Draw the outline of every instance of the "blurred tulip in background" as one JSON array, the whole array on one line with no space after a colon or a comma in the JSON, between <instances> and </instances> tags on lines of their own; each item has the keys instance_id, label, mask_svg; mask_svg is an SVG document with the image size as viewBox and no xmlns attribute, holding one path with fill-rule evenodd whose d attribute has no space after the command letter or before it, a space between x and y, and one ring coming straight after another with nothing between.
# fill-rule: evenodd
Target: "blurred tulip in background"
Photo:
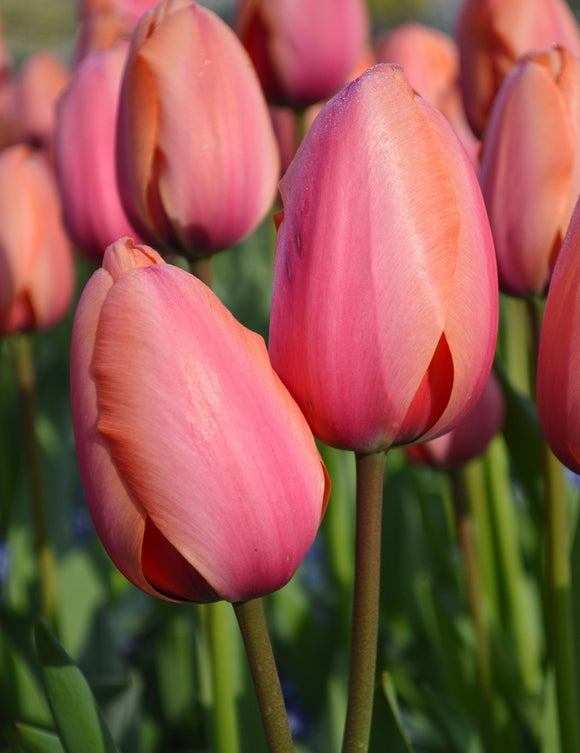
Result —
<instances>
[{"instance_id":1,"label":"blurred tulip in background","mask_svg":"<svg viewBox=\"0 0 580 753\"><path fill-rule=\"evenodd\" d=\"M467 117L475 133L480 136L486 126L492 104L504 78L522 55L530 51L547 49L557 43L567 46L574 55L580 55L580 30L577 21L566 0L464 0L459 13L456 33L460 52L461 74L461 84Z\"/></svg>"},{"instance_id":2,"label":"blurred tulip in background","mask_svg":"<svg viewBox=\"0 0 580 753\"><path fill-rule=\"evenodd\" d=\"M478 166L479 141L472 132L465 115L459 82L459 53L454 39L441 31L417 22L406 22L383 34L377 41L376 50L377 62L401 65L410 83L418 93L436 107L447 117L465 148L474 166Z\"/></svg>"},{"instance_id":3,"label":"blurred tulip in background","mask_svg":"<svg viewBox=\"0 0 580 753\"><path fill-rule=\"evenodd\" d=\"M73 241L81 251L91 258L100 262L108 245L122 236L135 235L122 207L116 181L115 156L116 123L120 86L129 43L119 42L114 47L92 53L83 59L75 69L69 86L63 95L58 106L55 140L55 161L66 227Z\"/></svg>"},{"instance_id":4,"label":"blurred tulip in background","mask_svg":"<svg viewBox=\"0 0 580 753\"><path fill-rule=\"evenodd\" d=\"M41 50L28 58L19 70L14 78L8 110L8 115L14 122L14 138L18 141L24 141L51 152L54 132L56 103L69 82L69 73L64 63L56 54L48 50Z\"/></svg>"},{"instance_id":5,"label":"blurred tulip in background","mask_svg":"<svg viewBox=\"0 0 580 753\"><path fill-rule=\"evenodd\" d=\"M284 209L277 240L269 346L273 365L302 408L315 434L328 444L365 453L438 435L451 428L477 401L490 371L496 339L498 294L493 244L483 201L472 166L445 117L413 91L400 68L382 64L370 69L327 104L308 132L280 186Z\"/></svg>"},{"instance_id":6,"label":"blurred tulip in background","mask_svg":"<svg viewBox=\"0 0 580 753\"><path fill-rule=\"evenodd\" d=\"M328 497L327 475L305 419L271 367L263 339L240 325L207 287L191 274L163 262L156 251L123 238L107 249L102 268L92 276L79 302L73 331L71 357L71 395L77 452L86 496L98 534L115 564L135 585L160 598L186 601L245 600L277 590L290 579L314 540Z\"/></svg>"},{"instance_id":7,"label":"blurred tulip in background","mask_svg":"<svg viewBox=\"0 0 580 753\"><path fill-rule=\"evenodd\" d=\"M55 177L44 154L22 144L7 148L0 153L0 333L8 334L31 329L46 329L56 324L66 312L72 298L74 281L72 249L61 220L61 207Z\"/></svg>"},{"instance_id":8,"label":"blurred tulip in background","mask_svg":"<svg viewBox=\"0 0 580 753\"><path fill-rule=\"evenodd\" d=\"M155 10L145 14L134 32L121 91L117 148L119 186L123 205L130 220L143 238L157 247L180 252L190 257L205 256L234 244L255 229L273 203L279 171L278 149L266 103L253 67L242 45L232 30L212 12L188 0L165 0Z\"/></svg>"},{"instance_id":9,"label":"blurred tulip in background","mask_svg":"<svg viewBox=\"0 0 580 753\"><path fill-rule=\"evenodd\" d=\"M348 82L349 76L368 41L370 23L367 5L363 0L319 0L315 3L308 0L241 0L238 4L237 30L254 63L268 101L274 104L302 108L333 96Z\"/></svg>"},{"instance_id":10,"label":"blurred tulip in background","mask_svg":"<svg viewBox=\"0 0 580 753\"><path fill-rule=\"evenodd\" d=\"M580 190L580 62L565 48L557 46L546 52L538 52L526 56L517 64L504 81L494 105L482 150L480 181L494 238L497 257L500 287L509 293L521 296L542 293L547 285Z\"/></svg>"}]
</instances>

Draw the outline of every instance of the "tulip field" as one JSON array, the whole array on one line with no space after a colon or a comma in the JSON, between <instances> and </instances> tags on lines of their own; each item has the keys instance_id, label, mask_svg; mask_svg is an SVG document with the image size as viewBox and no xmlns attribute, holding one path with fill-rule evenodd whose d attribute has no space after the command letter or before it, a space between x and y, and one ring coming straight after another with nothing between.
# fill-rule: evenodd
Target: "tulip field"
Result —
<instances>
[{"instance_id":1,"label":"tulip field","mask_svg":"<svg viewBox=\"0 0 580 753\"><path fill-rule=\"evenodd\" d=\"M377 0L44 0L0 0L0 753L580 753L580 27L577 10L564 0L462 0L455 3Z\"/></svg>"}]
</instances>

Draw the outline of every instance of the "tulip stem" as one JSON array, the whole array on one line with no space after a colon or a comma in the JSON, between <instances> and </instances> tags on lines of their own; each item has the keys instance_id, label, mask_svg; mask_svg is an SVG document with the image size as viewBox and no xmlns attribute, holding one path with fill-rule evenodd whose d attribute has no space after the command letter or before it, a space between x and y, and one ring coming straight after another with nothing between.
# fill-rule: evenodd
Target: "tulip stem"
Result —
<instances>
[{"instance_id":1,"label":"tulip stem","mask_svg":"<svg viewBox=\"0 0 580 753\"><path fill-rule=\"evenodd\" d=\"M209 641L214 692L213 701L215 744L216 753L238 753L240 748L235 701L232 682L232 674L231 670L233 662L229 625L230 614L227 602L217 602L206 605L207 626Z\"/></svg>"},{"instance_id":2,"label":"tulip stem","mask_svg":"<svg viewBox=\"0 0 580 753\"><path fill-rule=\"evenodd\" d=\"M385 452L366 455L356 453L356 519L355 574L348 701L342 753L363 753L369 749L375 682L380 585L381 523Z\"/></svg>"},{"instance_id":3,"label":"tulip stem","mask_svg":"<svg viewBox=\"0 0 580 753\"><path fill-rule=\"evenodd\" d=\"M30 486L32 521L36 539L36 554L40 584L43 616L48 626L57 634L56 581L54 553L50 543L48 522L46 515L46 502L42 477L40 454L36 433L36 384L30 338L26 335L16 335L13 339L16 376L20 397L26 457Z\"/></svg>"},{"instance_id":4,"label":"tulip stem","mask_svg":"<svg viewBox=\"0 0 580 753\"><path fill-rule=\"evenodd\" d=\"M189 261L190 272L194 275L210 288L212 284L212 264L211 257L200 257Z\"/></svg>"},{"instance_id":5,"label":"tulip stem","mask_svg":"<svg viewBox=\"0 0 580 753\"><path fill-rule=\"evenodd\" d=\"M482 729L485 736L493 735L493 720L491 696L491 670L488 638L483 609L483 595L477 562L472 526L472 520L466 500L471 490L469 485L470 477L464 474L463 469L451 472L454 512L458 539L463 558L467 596L475 637L479 687Z\"/></svg>"},{"instance_id":6,"label":"tulip stem","mask_svg":"<svg viewBox=\"0 0 580 753\"><path fill-rule=\"evenodd\" d=\"M556 689L562 751L576 753L580 751L579 710L575 677L576 671L571 583L570 548L568 525L566 485L562 465L544 441L544 470L546 490L547 564L548 616L548 640L550 659L555 672Z\"/></svg>"},{"instance_id":7,"label":"tulip stem","mask_svg":"<svg viewBox=\"0 0 580 753\"><path fill-rule=\"evenodd\" d=\"M241 632L255 689L265 734L270 753L294 753L294 748L289 723L267 626L261 598L233 604Z\"/></svg>"}]
</instances>

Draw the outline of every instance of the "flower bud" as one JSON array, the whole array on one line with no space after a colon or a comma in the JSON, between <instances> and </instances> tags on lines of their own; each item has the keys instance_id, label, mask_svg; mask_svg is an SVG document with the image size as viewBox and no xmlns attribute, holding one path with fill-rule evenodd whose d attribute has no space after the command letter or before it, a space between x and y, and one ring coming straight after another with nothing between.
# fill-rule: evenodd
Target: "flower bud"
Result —
<instances>
[{"instance_id":1,"label":"flower bud","mask_svg":"<svg viewBox=\"0 0 580 753\"><path fill-rule=\"evenodd\" d=\"M328 103L312 125L280 185L284 209L277 238L269 344L272 363L302 409L315 434L327 444L360 452L371 452L435 436L450 429L476 403L489 374L496 342L498 289L494 252L487 216L473 168L446 119L411 88L400 67L377 64Z\"/></svg>"},{"instance_id":2,"label":"flower bud","mask_svg":"<svg viewBox=\"0 0 580 753\"><path fill-rule=\"evenodd\" d=\"M81 477L96 530L109 555L126 577L146 592L167 600L204 602L222 599L234 602L262 596L283 586L292 576L314 540L329 494L328 478L305 419L271 367L263 339L238 323L210 290L191 274L165 263L156 252L125 237L108 248L101 267L91 278L78 304L73 330L71 356L71 394L74 430Z\"/></svg>"},{"instance_id":3,"label":"flower bud","mask_svg":"<svg viewBox=\"0 0 580 753\"><path fill-rule=\"evenodd\" d=\"M121 90L117 140L117 172L122 202L128 217L141 236L156 247L180 252L190 257L205 256L234 244L254 230L270 208L275 196L279 165L278 150L265 100L250 60L233 31L212 12L188 0L166 0L143 16L134 32Z\"/></svg>"},{"instance_id":4,"label":"flower bud","mask_svg":"<svg viewBox=\"0 0 580 753\"><path fill-rule=\"evenodd\" d=\"M122 236L135 235L122 207L116 182L115 161L115 140L119 90L128 47L126 43L120 42L114 47L92 53L83 59L76 68L69 86L59 102L55 138L55 159L66 227L73 241L84 254L100 262L108 245Z\"/></svg>"},{"instance_id":5,"label":"flower bud","mask_svg":"<svg viewBox=\"0 0 580 753\"><path fill-rule=\"evenodd\" d=\"M580 206L577 204L555 266L547 297L540 339L537 370L537 403L541 426L546 439L556 456L569 468L576 473L580 473L580 383L578 379L580 364Z\"/></svg>"},{"instance_id":6,"label":"flower bud","mask_svg":"<svg viewBox=\"0 0 580 753\"><path fill-rule=\"evenodd\" d=\"M467 117L476 135L481 136L486 125L491 107L503 80L519 58L530 51L546 49L557 43L567 46L575 56L580 55L580 28L566 0L464 0L458 17L457 36L460 53L461 85Z\"/></svg>"},{"instance_id":7,"label":"flower bud","mask_svg":"<svg viewBox=\"0 0 580 753\"><path fill-rule=\"evenodd\" d=\"M497 256L500 287L506 292L521 296L542 293L547 285L577 198L580 192L580 62L564 47L556 47L547 52L537 52L524 57L514 68L504 82L495 102L483 146L479 178L490 221Z\"/></svg>"},{"instance_id":8,"label":"flower bud","mask_svg":"<svg viewBox=\"0 0 580 753\"><path fill-rule=\"evenodd\" d=\"M30 329L46 329L57 323L67 310L73 293L74 275L71 245L61 221L61 208L55 178L45 156L23 144L6 148L0 154L0 333L7 334Z\"/></svg>"}]
</instances>

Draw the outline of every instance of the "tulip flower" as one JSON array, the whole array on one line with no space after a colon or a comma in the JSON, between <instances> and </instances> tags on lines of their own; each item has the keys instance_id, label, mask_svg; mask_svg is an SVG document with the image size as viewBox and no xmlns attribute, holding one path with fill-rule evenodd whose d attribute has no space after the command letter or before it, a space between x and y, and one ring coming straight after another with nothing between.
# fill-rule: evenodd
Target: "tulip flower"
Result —
<instances>
[{"instance_id":1,"label":"tulip flower","mask_svg":"<svg viewBox=\"0 0 580 753\"><path fill-rule=\"evenodd\" d=\"M71 357L71 396L75 437L82 480L97 533L113 561L129 580L150 594L169 600L202 602L223 599L237 603L279 589L290 579L314 540L328 497L327 477L307 422L271 367L263 339L239 324L205 285L189 273L165 263L155 251L124 238L107 248L102 267L90 279L78 305L73 329Z\"/></svg>"},{"instance_id":2,"label":"tulip flower","mask_svg":"<svg viewBox=\"0 0 580 753\"><path fill-rule=\"evenodd\" d=\"M142 15L153 8L158 4L158 0L81 0L79 7L81 17L75 50L75 60L78 64L90 52L106 49L113 46L120 40L130 36Z\"/></svg>"},{"instance_id":3,"label":"tulip flower","mask_svg":"<svg viewBox=\"0 0 580 753\"><path fill-rule=\"evenodd\" d=\"M479 399L471 411L449 432L429 441L407 447L405 451L408 457L416 463L434 466L453 467L461 465L483 454L490 442L502 428L505 411L505 402L500 383L492 371Z\"/></svg>"},{"instance_id":4,"label":"tulip flower","mask_svg":"<svg viewBox=\"0 0 580 753\"><path fill-rule=\"evenodd\" d=\"M19 127L18 140L27 142L51 150L54 128L56 103L70 80L68 70L58 57L50 51L41 50L30 57L21 68L15 80L12 95L12 116L17 122Z\"/></svg>"},{"instance_id":5,"label":"tulip flower","mask_svg":"<svg viewBox=\"0 0 580 753\"><path fill-rule=\"evenodd\" d=\"M485 208L473 169L445 117L413 91L399 66L375 65L329 102L313 123L280 185L284 209L277 237L269 347L274 367L299 404L316 435L328 444L366 454L447 432L474 406L488 378L496 340L498 291L493 245Z\"/></svg>"},{"instance_id":6,"label":"tulip flower","mask_svg":"<svg viewBox=\"0 0 580 753\"><path fill-rule=\"evenodd\" d=\"M580 62L564 47L556 47L547 52L538 52L524 57L506 78L494 105L482 151L480 181L495 242L500 285L506 292L521 296L543 292L548 282L580 189Z\"/></svg>"},{"instance_id":7,"label":"tulip flower","mask_svg":"<svg viewBox=\"0 0 580 753\"><path fill-rule=\"evenodd\" d=\"M366 3L360 0L259 0L241 0L238 7L237 30L252 59L269 102L301 109L333 95L345 85L367 41L369 21Z\"/></svg>"},{"instance_id":8,"label":"tulip flower","mask_svg":"<svg viewBox=\"0 0 580 753\"><path fill-rule=\"evenodd\" d=\"M479 141L472 132L465 115L459 83L459 55L456 43L450 36L440 31L416 22L406 22L385 33L378 41L376 52L377 62L400 64L413 88L445 115L453 127L467 151L474 166L478 166Z\"/></svg>"},{"instance_id":9,"label":"tulip flower","mask_svg":"<svg viewBox=\"0 0 580 753\"><path fill-rule=\"evenodd\" d=\"M106 246L121 237L135 234L122 208L117 186L115 168L115 141L118 98L128 47L127 43L120 42L115 47L89 54L76 68L69 86L59 102L55 137L55 159L60 190L63 202L64 218L69 234L76 245L89 257L101 262Z\"/></svg>"},{"instance_id":10,"label":"tulip flower","mask_svg":"<svg viewBox=\"0 0 580 753\"><path fill-rule=\"evenodd\" d=\"M9 334L30 329L46 329L57 323L67 310L72 296L74 279L72 253L69 241L61 221L61 208L55 178L45 156L20 143L0 152L0 333Z\"/></svg>"},{"instance_id":11,"label":"tulip flower","mask_svg":"<svg viewBox=\"0 0 580 753\"><path fill-rule=\"evenodd\" d=\"M134 31L121 91L117 145L118 177L122 202L130 221L144 239L163 249L179 251L190 257L205 256L235 243L254 230L271 206L275 195L279 166L278 150L266 103L249 58L233 31L213 13L188 0L165 0L156 9L145 14Z\"/></svg>"},{"instance_id":12,"label":"tulip flower","mask_svg":"<svg viewBox=\"0 0 580 753\"><path fill-rule=\"evenodd\" d=\"M480 136L485 128L491 107L503 80L519 58L530 51L546 49L555 44L561 44L569 49L576 56L580 56L580 28L566 0L464 0L458 17L457 38L460 54L461 85L467 117L476 135Z\"/></svg>"},{"instance_id":13,"label":"tulip flower","mask_svg":"<svg viewBox=\"0 0 580 753\"><path fill-rule=\"evenodd\" d=\"M555 267L548 293L540 339L537 370L537 402L540 421L545 438L556 456L569 468L576 473L580 473L580 384L578 380L580 361L580 207L577 203Z\"/></svg>"}]
</instances>

